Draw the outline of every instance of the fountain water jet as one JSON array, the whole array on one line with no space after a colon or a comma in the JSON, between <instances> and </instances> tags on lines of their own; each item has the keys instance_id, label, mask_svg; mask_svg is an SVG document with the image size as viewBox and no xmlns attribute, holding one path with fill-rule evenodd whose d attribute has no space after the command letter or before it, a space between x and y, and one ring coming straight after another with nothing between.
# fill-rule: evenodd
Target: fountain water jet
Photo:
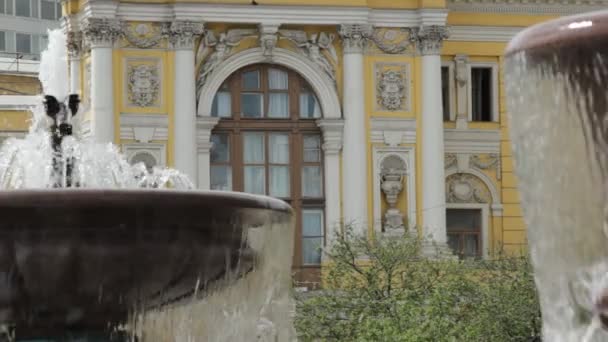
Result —
<instances>
[{"instance_id":1,"label":"fountain water jet","mask_svg":"<svg viewBox=\"0 0 608 342\"><path fill-rule=\"evenodd\" d=\"M608 77L608 10L558 19L526 29L514 38L507 49L505 69L511 137L525 220L528 227L528 239L543 316L543 338L547 341L608 341L608 98L606 92L606 81Z\"/></svg>"},{"instance_id":2,"label":"fountain water jet","mask_svg":"<svg viewBox=\"0 0 608 342\"><path fill-rule=\"evenodd\" d=\"M102 145L79 141L72 133L72 116L77 114L78 96L67 94L67 79L61 64L65 62L65 38L61 32L50 32L50 50L43 54L41 78L47 96L33 112L33 124L25 139L10 139L0 147L0 300L0 325L9 341L39 339L69 341L120 341L135 339L146 341L247 341L290 341L294 335L291 320L293 308L289 292L293 237L292 210L285 202L267 197L223 192L196 192L191 182L177 170L154 168L150 173L142 163L131 166L112 144ZM46 68L57 65L59 76Z\"/></svg>"}]
</instances>

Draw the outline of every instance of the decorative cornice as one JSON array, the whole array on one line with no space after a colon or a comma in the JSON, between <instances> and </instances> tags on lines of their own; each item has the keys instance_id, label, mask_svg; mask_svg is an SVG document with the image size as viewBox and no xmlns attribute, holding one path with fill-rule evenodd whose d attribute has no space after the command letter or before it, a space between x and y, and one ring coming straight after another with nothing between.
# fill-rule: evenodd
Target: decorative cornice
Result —
<instances>
[{"instance_id":1,"label":"decorative cornice","mask_svg":"<svg viewBox=\"0 0 608 342\"><path fill-rule=\"evenodd\" d=\"M83 33L84 41L87 46L91 48L100 47L111 47L120 36L122 31L122 26L120 21L116 19L100 18L88 18L81 24L81 30Z\"/></svg>"},{"instance_id":2,"label":"decorative cornice","mask_svg":"<svg viewBox=\"0 0 608 342\"><path fill-rule=\"evenodd\" d=\"M344 120L340 119L321 119L316 121L318 126L320 127L323 133L323 145L322 147L325 154L339 154L343 146L343 134Z\"/></svg>"},{"instance_id":3,"label":"decorative cornice","mask_svg":"<svg viewBox=\"0 0 608 342\"><path fill-rule=\"evenodd\" d=\"M367 44L368 39L370 38L373 33L373 29L371 25L367 24L344 24L339 26L339 33L341 37L343 42L344 54L355 53L362 53Z\"/></svg>"},{"instance_id":4,"label":"decorative cornice","mask_svg":"<svg viewBox=\"0 0 608 342\"><path fill-rule=\"evenodd\" d=\"M567 0L563 1L547 0L536 0L532 2L528 0L515 0L496 2L490 2L486 0L448 0L448 10L453 11L480 13L532 14L564 15L581 13L600 10L604 10L608 4L608 0Z\"/></svg>"},{"instance_id":5,"label":"decorative cornice","mask_svg":"<svg viewBox=\"0 0 608 342\"><path fill-rule=\"evenodd\" d=\"M524 29L524 27L491 26L450 26L450 37L446 40L453 41L469 41L492 42L508 42L518 33Z\"/></svg>"},{"instance_id":6,"label":"decorative cornice","mask_svg":"<svg viewBox=\"0 0 608 342\"><path fill-rule=\"evenodd\" d=\"M468 129L464 130L456 129L444 129L445 149L445 153L496 153L496 154L500 153L500 130L480 130Z\"/></svg>"},{"instance_id":7,"label":"decorative cornice","mask_svg":"<svg viewBox=\"0 0 608 342\"><path fill-rule=\"evenodd\" d=\"M443 40L449 36L449 31L446 26L433 25L431 26L422 26L417 30L415 34L418 45L419 52L423 55L438 55L441 49Z\"/></svg>"},{"instance_id":8,"label":"decorative cornice","mask_svg":"<svg viewBox=\"0 0 608 342\"><path fill-rule=\"evenodd\" d=\"M173 49L193 49L194 45L194 40L199 36L203 34L204 30L204 26L202 22L182 21L174 21L169 24L163 31L168 35L168 39Z\"/></svg>"},{"instance_id":9,"label":"decorative cornice","mask_svg":"<svg viewBox=\"0 0 608 342\"><path fill-rule=\"evenodd\" d=\"M383 143L389 146L397 146L401 144L408 144L416 142L416 119L410 118L390 118L376 117L371 119L371 130L370 139L372 143Z\"/></svg>"}]
</instances>

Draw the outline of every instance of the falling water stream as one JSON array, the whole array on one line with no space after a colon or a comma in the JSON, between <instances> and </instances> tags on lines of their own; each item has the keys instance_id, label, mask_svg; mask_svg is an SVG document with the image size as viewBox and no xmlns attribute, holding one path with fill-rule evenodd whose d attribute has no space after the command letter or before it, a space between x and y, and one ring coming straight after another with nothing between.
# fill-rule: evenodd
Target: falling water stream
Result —
<instances>
[{"instance_id":1,"label":"falling water stream","mask_svg":"<svg viewBox=\"0 0 608 342\"><path fill-rule=\"evenodd\" d=\"M194 294L168 304L151 306L141 303L132 309L130 319L119 328L145 342L242 341L292 341L294 335L292 317L294 309L290 294L291 277L290 273L293 248L293 231L290 213L279 213L271 207L264 210L250 210L244 207L242 222L232 223L246 226L244 240L255 255L252 271L245 274L228 272L221 279L209 284L192 284ZM60 165L66 165L68 160L73 160L72 181L74 193L86 189L130 189L153 188L157 191L195 191L192 182L178 171L166 168L156 168L149 172L144 164L130 165L117 147L111 144L98 144L87 141L78 134L78 125L84 113L80 113L74 118L67 118L74 123L76 135L63 139L61 155L54 153L48 131L51 122L45 114L41 96L41 105L32 109L31 128L24 138L8 138L0 148L0 193L18 191L25 189L44 189L50 192L58 185L63 186L67 184L65 173L53 172L54 159L61 158ZM49 32L49 47L42 55L40 67L40 78L46 95L54 95L61 103L68 95L68 81L65 36L60 30ZM240 196L250 199L258 196L231 194L232 198L238 200ZM224 262L228 265L231 261L227 258ZM260 196L260 203L266 200Z\"/></svg>"}]
</instances>

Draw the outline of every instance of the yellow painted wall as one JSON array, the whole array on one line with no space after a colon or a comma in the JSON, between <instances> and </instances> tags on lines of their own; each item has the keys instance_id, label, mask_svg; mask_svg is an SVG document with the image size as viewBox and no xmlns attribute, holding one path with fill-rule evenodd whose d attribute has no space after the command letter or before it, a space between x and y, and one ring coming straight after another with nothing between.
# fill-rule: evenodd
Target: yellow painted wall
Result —
<instances>
[{"instance_id":1,"label":"yellow painted wall","mask_svg":"<svg viewBox=\"0 0 608 342\"><path fill-rule=\"evenodd\" d=\"M41 93L41 84L36 75L26 75L0 74L0 95L37 95Z\"/></svg>"},{"instance_id":2,"label":"yellow painted wall","mask_svg":"<svg viewBox=\"0 0 608 342\"><path fill-rule=\"evenodd\" d=\"M31 118L31 113L28 111L24 111L0 110L0 131L19 132L23 132L28 130Z\"/></svg>"}]
</instances>

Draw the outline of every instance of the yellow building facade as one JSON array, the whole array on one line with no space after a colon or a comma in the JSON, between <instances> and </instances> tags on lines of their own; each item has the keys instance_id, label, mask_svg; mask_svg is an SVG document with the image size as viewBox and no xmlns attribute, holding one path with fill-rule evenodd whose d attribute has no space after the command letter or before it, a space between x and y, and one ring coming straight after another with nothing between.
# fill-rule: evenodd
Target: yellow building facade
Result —
<instances>
[{"instance_id":1,"label":"yellow building facade","mask_svg":"<svg viewBox=\"0 0 608 342\"><path fill-rule=\"evenodd\" d=\"M118 1L72 0L64 2L64 29L68 34L70 58L70 82L72 91L81 94L83 101L78 133L85 139L119 144L130 161L177 168L190 176L201 189L248 191L283 198L296 209L296 254L293 259L296 278L304 283L315 280L322 260L318 245L329 246L339 222L352 224L360 233L393 235L418 234L463 256L485 257L502 250L516 252L525 245L526 234L513 166L505 102L503 55L507 42L524 27L563 15L599 9L601 4L545 1L497 3L451 0L328 0Z\"/></svg>"}]
</instances>

